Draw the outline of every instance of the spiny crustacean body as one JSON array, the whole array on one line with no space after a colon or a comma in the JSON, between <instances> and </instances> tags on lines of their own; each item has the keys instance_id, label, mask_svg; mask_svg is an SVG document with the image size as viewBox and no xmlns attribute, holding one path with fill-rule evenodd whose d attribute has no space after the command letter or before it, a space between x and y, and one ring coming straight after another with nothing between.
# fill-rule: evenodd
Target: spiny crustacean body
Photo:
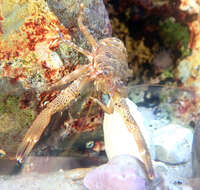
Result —
<instances>
[{"instance_id":1,"label":"spiny crustacean body","mask_svg":"<svg viewBox=\"0 0 200 190\"><path fill-rule=\"evenodd\" d=\"M58 96L50 103L47 106L36 118L24 137L23 141L19 147L17 152L16 159L20 162L22 162L26 156L30 153L33 147L37 142L48 124L52 115L57 112L69 106L72 101L76 99L87 84L93 82L95 89L109 95L111 100L108 108L97 99L91 98L100 105L105 112L112 113L116 109L123 119L130 133L132 133L135 139L144 162L149 178L153 180L154 174L151 159L147 146L142 134L138 126L131 115L128 107L125 101L126 93L126 89L125 82L131 74L131 72L128 67L126 49L123 43L118 39L113 37L100 40L97 42L91 35L88 30L83 24L82 20L83 4L80 5L80 13L78 19L78 24L81 31L92 46L92 53L79 47L75 44L67 40L63 40L62 34L60 34L62 40L70 47L78 51L88 57L90 63L81 67L63 78L53 86L59 87L72 81L74 81L66 87L66 89L62 90Z\"/></svg>"},{"instance_id":2,"label":"spiny crustacean body","mask_svg":"<svg viewBox=\"0 0 200 190\"><path fill-rule=\"evenodd\" d=\"M22 162L23 160L29 153L32 149L35 144L40 138L44 130L50 121L52 115L57 112L62 110L67 106L68 106L70 102L78 97L83 86L86 82L86 78L84 79L80 78L76 80L69 86L69 87L61 91L61 92L53 101L48 104L46 108L42 111L41 112L34 121L24 137L23 141L20 145L18 149L17 156L17 161Z\"/></svg>"}]
</instances>

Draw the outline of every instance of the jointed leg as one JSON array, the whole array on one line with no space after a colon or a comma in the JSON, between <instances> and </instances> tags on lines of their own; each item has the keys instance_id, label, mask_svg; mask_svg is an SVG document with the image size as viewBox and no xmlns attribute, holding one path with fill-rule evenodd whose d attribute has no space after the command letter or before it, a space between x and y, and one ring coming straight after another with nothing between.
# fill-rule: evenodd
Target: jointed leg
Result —
<instances>
[{"instance_id":1,"label":"jointed leg","mask_svg":"<svg viewBox=\"0 0 200 190\"><path fill-rule=\"evenodd\" d=\"M66 84L71 82L72 81L76 80L77 78L81 77L82 74L87 73L88 73L90 68L89 69L90 64L82 66L81 67L72 72L65 76L60 80L53 84L53 86L48 87L47 90L53 90L58 89L62 86Z\"/></svg>"},{"instance_id":2,"label":"jointed leg","mask_svg":"<svg viewBox=\"0 0 200 190\"><path fill-rule=\"evenodd\" d=\"M23 162L24 158L29 154L34 146L38 141L43 132L49 123L52 115L57 112L62 110L69 105L71 101L76 99L79 96L82 89L90 80L87 78L80 78L76 80L70 85L65 89L61 91L61 92L53 101L49 103L45 109L38 115L27 132L24 138L17 151L16 158L19 162Z\"/></svg>"},{"instance_id":3,"label":"jointed leg","mask_svg":"<svg viewBox=\"0 0 200 190\"><path fill-rule=\"evenodd\" d=\"M64 43L65 42L70 48L74 49L87 57L88 57L88 58L91 62L91 57L92 57L90 52L82 48L77 46L76 44L68 40L64 39L64 38L61 32L58 30L58 32L60 36L60 37Z\"/></svg>"},{"instance_id":4,"label":"jointed leg","mask_svg":"<svg viewBox=\"0 0 200 190\"><path fill-rule=\"evenodd\" d=\"M141 157L144 162L149 178L152 179L154 178L154 172L153 168L150 154L144 138L142 134L138 125L137 124L129 111L128 105L126 103L124 98L115 98L114 101L112 97L108 108L107 106L106 106L101 102L99 100L92 97L90 98L97 103L98 103L105 112L109 114L113 113L115 107L116 110L121 116L123 120L129 131L130 132L132 133L138 147ZM113 107L114 104L114 109Z\"/></svg>"},{"instance_id":5,"label":"jointed leg","mask_svg":"<svg viewBox=\"0 0 200 190\"><path fill-rule=\"evenodd\" d=\"M144 138L138 126L135 122L135 120L133 124L132 122L131 126L129 122L129 125L127 121L126 125L129 131L130 132L132 133L138 147L139 152L142 159L145 165L150 180L154 179L155 175L154 177L154 171L152 165L151 157L147 146Z\"/></svg>"},{"instance_id":6,"label":"jointed leg","mask_svg":"<svg viewBox=\"0 0 200 190\"><path fill-rule=\"evenodd\" d=\"M24 160L24 158L28 156L28 155L31 151L33 147L38 141L44 130L47 126L50 121L52 115L50 110L48 109L44 109L37 117L34 121L31 126L28 130L24 138L17 151L16 157L17 161L19 161L21 164Z\"/></svg>"},{"instance_id":7,"label":"jointed leg","mask_svg":"<svg viewBox=\"0 0 200 190\"><path fill-rule=\"evenodd\" d=\"M83 8L84 6L82 2L80 5L80 11L78 19L78 24L81 31L84 35L86 38L90 43L92 47L92 49L96 49L97 45L96 41L93 37L89 32L87 27L83 25L83 20L82 22L83 18L82 20L83 14Z\"/></svg>"},{"instance_id":8,"label":"jointed leg","mask_svg":"<svg viewBox=\"0 0 200 190\"><path fill-rule=\"evenodd\" d=\"M155 177L151 159L150 153L149 153L147 145L143 136L141 132L139 127L135 121L129 110L129 108L124 98L118 98L120 99L116 99L115 102L114 101L116 111L120 114L122 118L130 133L132 133L138 147L139 152L142 159L145 165L147 172L148 175L151 180Z\"/></svg>"},{"instance_id":9,"label":"jointed leg","mask_svg":"<svg viewBox=\"0 0 200 190\"><path fill-rule=\"evenodd\" d=\"M102 102L97 99L93 97L89 97L101 107L103 111L109 114L112 114L114 110L112 98L109 104L109 106L104 105Z\"/></svg>"}]
</instances>

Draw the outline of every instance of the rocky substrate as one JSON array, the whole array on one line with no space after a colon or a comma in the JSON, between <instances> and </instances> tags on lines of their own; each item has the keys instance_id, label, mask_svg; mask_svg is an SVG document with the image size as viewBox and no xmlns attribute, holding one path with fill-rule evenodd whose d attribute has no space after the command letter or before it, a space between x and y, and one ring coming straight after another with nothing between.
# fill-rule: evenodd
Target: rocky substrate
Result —
<instances>
[{"instance_id":1,"label":"rocky substrate","mask_svg":"<svg viewBox=\"0 0 200 190\"><path fill-rule=\"evenodd\" d=\"M176 123L176 120L170 120L155 115L152 108L138 107L134 103L127 99L127 102L135 119L140 127L148 145L152 158L156 177L154 181L150 182L147 178L141 158L136 145L131 134L127 130L118 114L115 112L111 115L105 115L104 123L105 143L106 152L110 161L108 163L101 166L88 172L88 170L68 170L72 168L83 167L84 159L82 161L74 159L61 158L56 161L50 161L57 158L47 158L44 163L45 156L43 159L32 159L23 169L20 175L2 175L0 178L0 188L3 189L15 190L32 189L61 189L81 189L104 190L113 189L116 184L120 190L123 189L146 190L150 189L165 190L196 190L195 184L198 187L198 180L194 179L190 179L193 177L193 172L198 170L199 163L197 158L195 168L192 168L192 157L194 161L195 159L192 155L193 129ZM31 168L37 161L38 168L31 172ZM193 148L194 152L198 154L198 150Z\"/></svg>"}]
</instances>

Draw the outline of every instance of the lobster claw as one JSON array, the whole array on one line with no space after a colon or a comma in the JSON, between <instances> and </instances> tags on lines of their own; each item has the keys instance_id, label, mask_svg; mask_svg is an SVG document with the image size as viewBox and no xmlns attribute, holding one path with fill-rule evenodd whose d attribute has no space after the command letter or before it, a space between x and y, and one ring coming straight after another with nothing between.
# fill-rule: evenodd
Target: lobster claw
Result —
<instances>
[{"instance_id":1,"label":"lobster claw","mask_svg":"<svg viewBox=\"0 0 200 190\"><path fill-rule=\"evenodd\" d=\"M24 161L24 160L29 154L33 148L35 144L39 141L40 137L50 121L51 116L52 114L49 109L46 108L38 115L31 126L26 133L25 137L24 138L17 151L16 158L17 161L21 163Z\"/></svg>"},{"instance_id":2,"label":"lobster claw","mask_svg":"<svg viewBox=\"0 0 200 190\"><path fill-rule=\"evenodd\" d=\"M33 148L36 142L35 142L32 140L28 141L23 141L20 145L17 151L16 158L16 159L19 163L23 163L25 158L27 157Z\"/></svg>"}]
</instances>

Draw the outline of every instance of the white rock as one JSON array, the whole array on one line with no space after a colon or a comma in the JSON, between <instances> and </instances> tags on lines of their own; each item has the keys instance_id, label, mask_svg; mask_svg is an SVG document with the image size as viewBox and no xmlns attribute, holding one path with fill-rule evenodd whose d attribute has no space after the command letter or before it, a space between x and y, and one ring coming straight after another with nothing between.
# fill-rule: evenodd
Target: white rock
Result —
<instances>
[{"instance_id":1,"label":"white rock","mask_svg":"<svg viewBox=\"0 0 200 190\"><path fill-rule=\"evenodd\" d=\"M187 185L182 185L181 187L182 189L180 190L195 190L193 188Z\"/></svg>"},{"instance_id":2,"label":"white rock","mask_svg":"<svg viewBox=\"0 0 200 190\"><path fill-rule=\"evenodd\" d=\"M63 61L62 63L61 59L56 52L51 52L50 56L49 57L49 61L47 62L48 66L52 69L58 69L63 66Z\"/></svg>"},{"instance_id":3,"label":"white rock","mask_svg":"<svg viewBox=\"0 0 200 190\"><path fill-rule=\"evenodd\" d=\"M193 132L191 129L185 128L179 125L173 124L171 124L155 131L154 136L155 152L156 156L156 160L158 160L162 162L173 164L178 164L185 163L191 160L192 141L193 137Z\"/></svg>"},{"instance_id":4,"label":"white rock","mask_svg":"<svg viewBox=\"0 0 200 190\"><path fill-rule=\"evenodd\" d=\"M164 181L166 186L169 185L167 186L171 185L180 186L181 183L184 184L187 182L188 178L190 178L192 174L191 167L191 163L189 162L184 164L176 165L169 165L162 162L158 162L154 161L153 164L156 174L162 176L162 177Z\"/></svg>"},{"instance_id":5,"label":"white rock","mask_svg":"<svg viewBox=\"0 0 200 190\"><path fill-rule=\"evenodd\" d=\"M104 132L105 149L109 160L116 156L122 155L123 154L127 154L132 155L136 157L142 161L135 141L132 134L129 132L122 119L120 115L115 110L114 113L109 115L110 114L105 114L103 126ZM131 101L127 98L126 101L129 107L130 111L140 128L146 141L148 147L151 147L151 140L148 129L143 125L143 122L142 117L140 113L137 109L137 106ZM151 155L155 154L154 153L153 148L149 148Z\"/></svg>"}]
</instances>

